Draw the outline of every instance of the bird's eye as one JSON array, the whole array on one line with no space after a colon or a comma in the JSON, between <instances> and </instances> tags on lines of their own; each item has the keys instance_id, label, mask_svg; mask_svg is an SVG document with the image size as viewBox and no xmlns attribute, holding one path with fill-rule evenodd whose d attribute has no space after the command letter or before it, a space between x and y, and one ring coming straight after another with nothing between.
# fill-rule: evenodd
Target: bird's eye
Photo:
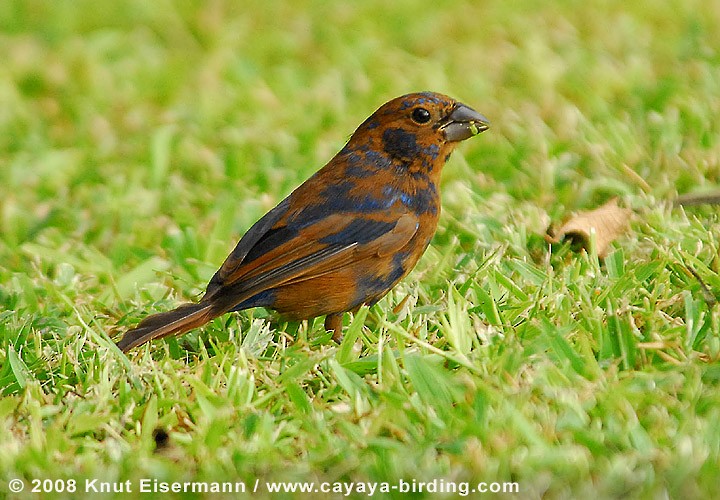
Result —
<instances>
[{"instance_id":1,"label":"bird's eye","mask_svg":"<svg viewBox=\"0 0 720 500\"><path fill-rule=\"evenodd\" d=\"M417 108L413 110L412 115L412 120L419 124L423 124L428 122L430 120L431 116L430 112L424 108Z\"/></svg>"}]
</instances>

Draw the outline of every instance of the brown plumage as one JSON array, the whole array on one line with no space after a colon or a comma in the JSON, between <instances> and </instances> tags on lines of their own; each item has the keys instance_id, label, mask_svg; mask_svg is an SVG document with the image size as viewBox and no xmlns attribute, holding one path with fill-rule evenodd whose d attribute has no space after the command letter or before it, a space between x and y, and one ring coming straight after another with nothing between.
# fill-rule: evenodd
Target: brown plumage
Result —
<instances>
[{"instance_id":1,"label":"brown plumage","mask_svg":"<svg viewBox=\"0 0 720 500\"><path fill-rule=\"evenodd\" d=\"M325 327L333 330L336 341L341 336L342 314L365 304L374 304L413 268L426 249L435 231L440 211L439 181L442 167L458 143L487 129L487 119L467 106L441 94L426 92L406 95L387 102L359 126L343 149L329 162L250 228L211 280L200 302L181 306L174 310L150 316L124 335L117 345L125 352L150 340L187 332L227 312L259 307L273 309L292 319L304 319L326 315Z\"/></svg>"}]
</instances>

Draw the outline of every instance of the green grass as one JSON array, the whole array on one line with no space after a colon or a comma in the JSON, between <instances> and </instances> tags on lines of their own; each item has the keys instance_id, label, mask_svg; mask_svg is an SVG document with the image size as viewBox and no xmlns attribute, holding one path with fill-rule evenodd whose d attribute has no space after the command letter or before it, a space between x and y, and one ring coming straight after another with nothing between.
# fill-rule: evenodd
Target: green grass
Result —
<instances>
[{"instance_id":1,"label":"green grass","mask_svg":"<svg viewBox=\"0 0 720 500\"><path fill-rule=\"evenodd\" d=\"M677 208L671 204L676 194L715 189L720 183L720 3L703 1L491 2L362 2L117 2L5 0L0 7L0 330L0 497L14 478L24 479L28 492L33 480L77 480L79 497L86 479L139 484L140 479L261 482L257 497L273 497L262 485L267 481L354 482L518 482L521 498L715 498L720 462L720 268L718 207ZM146 315L196 297L245 229L330 158L367 114L393 96L427 89L448 93L489 116L493 128L459 147L444 171L442 220L435 239L414 273L378 304L350 318L344 344L335 346L318 321L287 325L260 309L227 316L181 338L144 347L124 358L110 341ZM637 212L629 234L618 240L605 262L562 246L549 251L541 236L548 224L573 210L594 207L615 195ZM155 429L169 433L168 445L156 451Z\"/></svg>"}]
</instances>

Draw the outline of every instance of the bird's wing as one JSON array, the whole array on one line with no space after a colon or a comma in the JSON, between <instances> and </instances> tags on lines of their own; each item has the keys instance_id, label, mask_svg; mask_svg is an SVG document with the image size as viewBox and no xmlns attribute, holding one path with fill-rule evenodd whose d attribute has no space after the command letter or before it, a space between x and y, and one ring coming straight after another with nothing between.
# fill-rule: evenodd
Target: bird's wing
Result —
<instances>
[{"instance_id":1,"label":"bird's wing","mask_svg":"<svg viewBox=\"0 0 720 500\"><path fill-rule=\"evenodd\" d=\"M225 290L232 289L232 294L245 296L282 285L306 280L336 271L350 265L356 265L368 258L390 255L404 247L417 232L419 222L416 215L404 214L398 217L389 217L386 213L383 218L391 221L362 217L356 217L351 214L334 214L296 231L283 227L275 228L258 240L255 247L246 252L246 259L233 266L234 262L228 260L217 274L222 273L223 280L217 284Z\"/></svg>"},{"instance_id":2,"label":"bird's wing","mask_svg":"<svg viewBox=\"0 0 720 500\"><path fill-rule=\"evenodd\" d=\"M284 215L288 212L289 204L289 196L288 196L260 219L245 233L231 253L230 253L221 267L215 274L208 285L206 293L208 296L213 294L225 282L228 275L241 265L253 248L259 247L258 243L262 240L267 239L268 234L273 232L273 228Z\"/></svg>"}]
</instances>

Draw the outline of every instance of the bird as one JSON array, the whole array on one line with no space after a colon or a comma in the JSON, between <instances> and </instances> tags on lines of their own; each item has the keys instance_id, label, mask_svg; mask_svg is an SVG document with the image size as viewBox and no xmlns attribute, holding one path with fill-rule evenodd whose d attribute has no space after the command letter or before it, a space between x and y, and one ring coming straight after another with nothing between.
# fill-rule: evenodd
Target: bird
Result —
<instances>
[{"instance_id":1,"label":"bird","mask_svg":"<svg viewBox=\"0 0 720 500\"><path fill-rule=\"evenodd\" d=\"M395 98L382 105L357 128L340 151L325 165L255 223L243 236L210 281L203 296L198 302L183 304L173 310L148 316L134 328L127 331L117 343L120 350L126 352L151 340L183 334L229 312L261 307L276 311L292 321L325 316L325 327L337 343L342 339L343 313L359 310L362 305L373 306L411 271L427 248L436 230L441 207L439 187L441 171L457 144L490 128L488 119L471 107L443 94L432 92L416 92Z\"/></svg>"}]
</instances>

